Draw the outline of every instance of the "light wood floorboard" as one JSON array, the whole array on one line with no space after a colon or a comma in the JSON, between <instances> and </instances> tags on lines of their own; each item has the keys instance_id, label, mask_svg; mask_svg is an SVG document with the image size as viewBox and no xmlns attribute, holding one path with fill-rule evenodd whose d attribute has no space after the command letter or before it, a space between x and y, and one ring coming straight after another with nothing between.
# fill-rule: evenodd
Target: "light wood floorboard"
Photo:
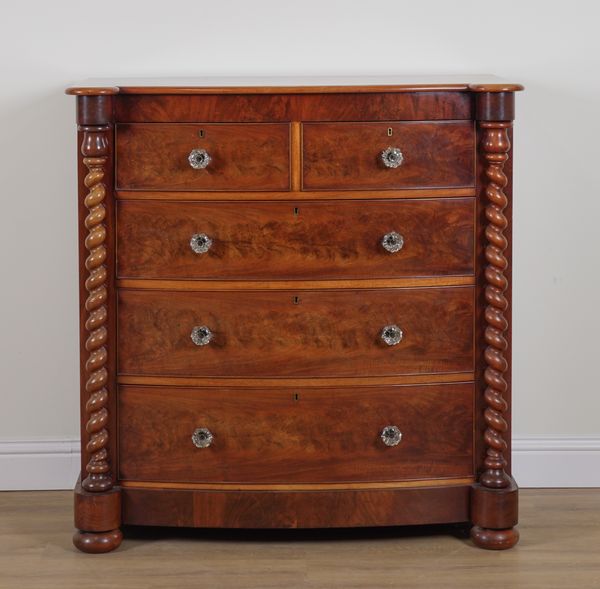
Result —
<instances>
[{"instance_id":1,"label":"light wood floorboard","mask_svg":"<svg viewBox=\"0 0 600 589\"><path fill-rule=\"evenodd\" d=\"M68 492L0 492L0 589L102 589L205 588L214 589L285 589L308 588L315 589L426 588L531 589L572 588L583 589L600 587L600 489L521 490L521 543L511 551L489 552L474 548L459 532L450 528L403 528L366 530L249 532L130 528L120 549L107 555L88 555L77 552L71 544L72 524L72 494Z\"/></svg>"}]
</instances>

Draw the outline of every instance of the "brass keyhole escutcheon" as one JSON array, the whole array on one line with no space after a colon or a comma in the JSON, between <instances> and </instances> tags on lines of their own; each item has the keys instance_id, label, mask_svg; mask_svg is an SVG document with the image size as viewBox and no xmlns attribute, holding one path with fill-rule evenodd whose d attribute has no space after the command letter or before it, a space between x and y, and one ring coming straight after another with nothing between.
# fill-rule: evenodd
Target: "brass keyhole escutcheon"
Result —
<instances>
[{"instance_id":1,"label":"brass keyhole escutcheon","mask_svg":"<svg viewBox=\"0 0 600 589\"><path fill-rule=\"evenodd\" d=\"M393 135L393 130L390 126L387 130L387 136L390 137Z\"/></svg>"},{"instance_id":2,"label":"brass keyhole escutcheon","mask_svg":"<svg viewBox=\"0 0 600 589\"><path fill-rule=\"evenodd\" d=\"M295 401L299 401L300 397L299 393L294 393L293 396L293 400Z\"/></svg>"},{"instance_id":3,"label":"brass keyhole escutcheon","mask_svg":"<svg viewBox=\"0 0 600 589\"><path fill-rule=\"evenodd\" d=\"M299 214L299 209L298 207L294 207L293 209L293 213L296 218Z\"/></svg>"},{"instance_id":4,"label":"brass keyhole escutcheon","mask_svg":"<svg viewBox=\"0 0 600 589\"><path fill-rule=\"evenodd\" d=\"M198 132L198 134L199 138L203 138L205 137L205 133L204 129L200 129Z\"/></svg>"},{"instance_id":5,"label":"brass keyhole escutcheon","mask_svg":"<svg viewBox=\"0 0 600 589\"><path fill-rule=\"evenodd\" d=\"M296 295L292 297L293 304L297 305L300 304L300 297Z\"/></svg>"}]
</instances>

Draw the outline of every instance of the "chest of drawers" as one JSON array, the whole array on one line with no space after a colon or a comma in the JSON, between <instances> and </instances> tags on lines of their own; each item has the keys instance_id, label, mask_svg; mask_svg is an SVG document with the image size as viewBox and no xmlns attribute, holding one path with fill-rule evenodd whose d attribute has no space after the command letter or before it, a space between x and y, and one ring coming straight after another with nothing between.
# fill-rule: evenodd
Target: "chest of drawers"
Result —
<instances>
[{"instance_id":1,"label":"chest of drawers","mask_svg":"<svg viewBox=\"0 0 600 589\"><path fill-rule=\"evenodd\" d=\"M267 528L379 526L471 523L473 541L482 548L507 549L517 542L517 487L510 474L510 325L511 149L514 93L522 87L497 80L375 78L367 80L211 80L87 83L67 90L77 96L79 159L82 475L75 492L75 546L87 552L106 552L121 544L121 524L200 527Z\"/></svg>"}]
</instances>

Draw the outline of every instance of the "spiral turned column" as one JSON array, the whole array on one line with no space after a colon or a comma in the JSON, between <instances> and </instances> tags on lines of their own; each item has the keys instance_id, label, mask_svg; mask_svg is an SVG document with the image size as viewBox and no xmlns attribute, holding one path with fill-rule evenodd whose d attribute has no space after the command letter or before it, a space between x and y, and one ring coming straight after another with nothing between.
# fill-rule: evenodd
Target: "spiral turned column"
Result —
<instances>
[{"instance_id":1,"label":"spiral turned column","mask_svg":"<svg viewBox=\"0 0 600 589\"><path fill-rule=\"evenodd\" d=\"M509 244L504 234L509 222L503 213L509 202L504 192L508 179L503 169L509 156L510 144L508 133L511 122L480 122L483 131L482 152L485 162L485 175L487 182L485 189L486 206L485 213L487 224L485 228L485 299L487 305L485 309L485 346L484 356L486 365L484 373L485 388L484 395L486 406L484 413L486 454L484 461L484 469L479 482L487 488L504 488L509 486L511 481L505 470L507 464L504 455L508 447L503 435L509 430L504 414L508 408L505 397L508 387L505 376L509 367L506 357L508 343L505 334L508 328L507 311L508 303L505 293L508 287L508 281L505 275L508 263L504 253Z\"/></svg>"},{"instance_id":2,"label":"spiral turned column","mask_svg":"<svg viewBox=\"0 0 600 589\"><path fill-rule=\"evenodd\" d=\"M87 334L85 349L88 355L85 364L87 401L85 406L87 442L86 449L90 459L86 466L87 476L82 482L82 487L88 492L100 492L110 490L112 485L108 455L108 444L109 436L107 428L108 416L108 373L107 369L108 355L107 347L108 297L106 260L107 256L105 218L106 220L106 187L103 181L105 175L109 149L107 134L109 126L82 127L84 133L82 147L83 162L88 170L83 182L88 192L84 199L84 205L88 212L84 222L87 233L85 240L85 247L88 253L85 262L85 267L88 274L84 284L88 294L85 303L86 318L85 327Z\"/></svg>"}]
</instances>

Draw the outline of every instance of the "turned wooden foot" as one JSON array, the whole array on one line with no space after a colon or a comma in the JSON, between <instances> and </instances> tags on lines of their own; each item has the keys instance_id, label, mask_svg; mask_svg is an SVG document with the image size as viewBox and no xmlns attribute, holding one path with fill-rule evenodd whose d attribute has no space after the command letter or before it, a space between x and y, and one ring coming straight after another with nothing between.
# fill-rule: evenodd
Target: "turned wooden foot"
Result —
<instances>
[{"instance_id":1,"label":"turned wooden foot","mask_svg":"<svg viewBox=\"0 0 600 589\"><path fill-rule=\"evenodd\" d=\"M88 532L77 530L73 537L73 543L76 548L83 552L96 554L109 552L119 547L122 540L122 532L118 529L106 532Z\"/></svg>"},{"instance_id":2,"label":"turned wooden foot","mask_svg":"<svg viewBox=\"0 0 600 589\"><path fill-rule=\"evenodd\" d=\"M511 477L508 486L504 488L490 488L477 484L473 485L471 496L471 520L473 524L470 535L475 545L481 548L492 550L502 550L511 548L519 541L519 532L516 527L518 520L518 487Z\"/></svg>"},{"instance_id":3,"label":"turned wooden foot","mask_svg":"<svg viewBox=\"0 0 600 589\"><path fill-rule=\"evenodd\" d=\"M475 525L471 530L471 537L475 545L481 548L491 550L503 550L511 548L519 541L519 532L517 528L499 529L500 530L484 528Z\"/></svg>"},{"instance_id":4,"label":"turned wooden foot","mask_svg":"<svg viewBox=\"0 0 600 589\"><path fill-rule=\"evenodd\" d=\"M75 508L75 523L76 531L73 537L73 544L80 550L87 553L106 553L119 547L122 540L122 534L120 530L121 520L121 492L119 488L112 488L106 492L88 492L82 488L79 480L74 492Z\"/></svg>"}]
</instances>

